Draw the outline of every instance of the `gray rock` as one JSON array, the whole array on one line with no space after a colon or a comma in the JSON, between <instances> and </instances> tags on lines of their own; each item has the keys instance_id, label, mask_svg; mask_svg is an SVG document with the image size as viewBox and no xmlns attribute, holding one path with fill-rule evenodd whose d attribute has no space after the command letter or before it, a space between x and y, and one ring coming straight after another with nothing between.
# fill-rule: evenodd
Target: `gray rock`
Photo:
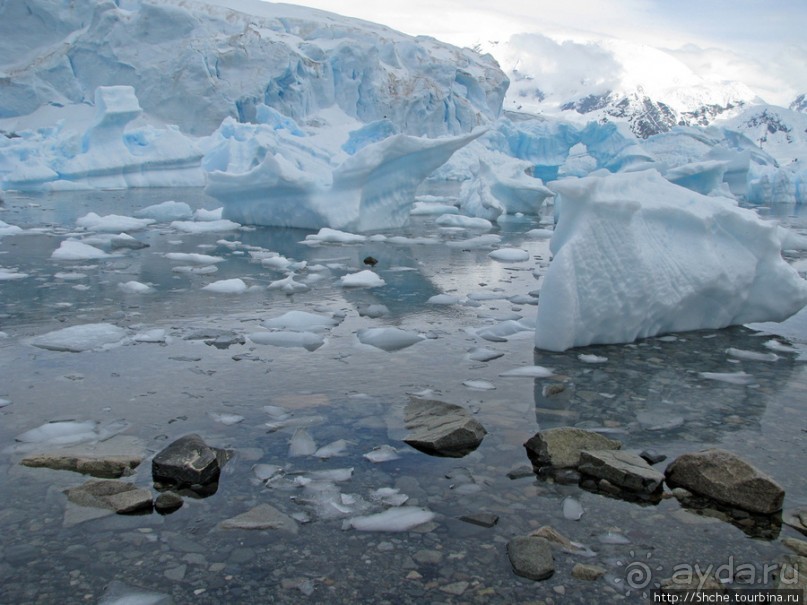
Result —
<instances>
[{"instance_id":1,"label":"gray rock","mask_svg":"<svg viewBox=\"0 0 807 605\"><path fill-rule=\"evenodd\" d=\"M782 519L785 524L807 535L807 509L789 509L783 513Z\"/></svg>"},{"instance_id":2,"label":"gray rock","mask_svg":"<svg viewBox=\"0 0 807 605\"><path fill-rule=\"evenodd\" d=\"M268 504L262 504L238 516L222 521L219 526L223 529L244 529L255 530L278 529L297 534L298 530L297 523L290 517Z\"/></svg>"},{"instance_id":3,"label":"gray rock","mask_svg":"<svg viewBox=\"0 0 807 605\"><path fill-rule=\"evenodd\" d=\"M798 555L803 557L807 557L807 541L802 540L788 537L783 540L783 544L787 547L794 551Z\"/></svg>"},{"instance_id":4,"label":"gray rock","mask_svg":"<svg viewBox=\"0 0 807 605\"><path fill-rule=\"evenodd\" d=\"M139 439L129 436L117 435L107 440L94 444L82 444L58 449L52 451L30 454L21 460L22 465L30 467L48 468L56 470L66 470L102 478L118 478L129 475L142 461L145 455L145 448Z\"/></svg>"},{"instance_id":5,"label":"gray rock","mask_svg":"<svg viewBox=\"0 0 807 605\"><path fill-rule=\"evenodd\" d=\"M621 448L621 442L613 440L595 432L571 427L559 427L538 432L524 444L528 456L536 470L547 468L576 468L580 461L580 452L584 450L616 450Z\"/></svg>"},{"instance_id":6,"label":"gray rock","mask_svg":"<svg viewBox=\"0 0 807 605\"><path fill-rule=\"evenodd\" d=\"M653 465L657 464L667 459L667 456L659 453L654 450L650 449L648 450L644 450L639 454L648 464Z\"/></svg>"},{"instance_id":7,"label":"gray rock","mask_svg":"<svg viewBox=\"0 0 807 605\"><path fill-rule=\"evenodd\" d=\"M710 449L699 452L684 454L672 462L665 471L666 480L669 486L681 486L695 493L739 509L762 514L772 514L781 510L785 492L775 481L733 453L718 449Z\"/></svg>"},{"instance_id":8,"label":"gray rock","mask_svg":"<svg viewBox=\"0 0 807 605\"><path fill-rule=\"evenodd\" d=\"M406 428L411 432L403 439L406 443L419 450L433 455L449 457L462 457L476 449L486 434L484 427L470 415L468 411L460 406L439 401L420 399L412 399L403 412Z\"/></svg>"},{"instance_id":9,"label":"gray rock","mask_svg":"<svg viewBox=\"0 0 807 605\"><path fill-rule=\"evenodd\" d=\"M577 579L589 581L594 581L600 578L606 573L606 569L597 565L590 565L578 563L573 566L571 573L572 576Z\"/></svg>"},{"instance_id":10,"label":"gray rock","mask_svg":"<svg viewBox=\"0 0 807 605\"><path fill-rule=\"evenodd\" d=\"M173 484L181 486L190 485L206 485L217 481L223 466L227 458L227 453L223 450L208 446L199 435L191 434L182 437L173 442L155 456L152 462L152 474L155 482Z\"/></svg>"},{"instance_id":11,"label":"gray rock","mask_svg":"<svg viewBox=\"0 0 807 605\"><path fill-rule=\"evenodd\" d=\"M487 528L491 528L497 524L499 519L498 515L491 513L481 512L483 513L478 513L461 516L459 520L472 524Z\"/></svg>"},{"instance_id":12,"label":"gray rock","mask_svg":"<svg viewBox=\"0 0 807 605\"><path fill-rule=\"evenodd\" d=\"M65 491L69 501L80 506L107 509L120 514L127 514L152 510L152 496L149 490L137 487L130 483L112 480L103 480L101 481L90 481L78 487L70 488Z\"/></svg>"},{"instance_id":13,"label":"gray rock","mask_svg":"<svg viewBox=\"0 0 807 605\"><path fill-rule=\"evenodd\" d=\"M595 451L583 450L581 454L578 470L583 473L606 480L611 484L632 492L647 493L657 492L664 480L664 475L650 466L644 459L637 454L619 450L607 450Z\"/></svg>"},{"instance_id":14,"label":"gray rock","mask_svg":"<svg viewBox=\"0 0 807 605\"><path fill-rule=\"evenodd\" d=\"M798 556L790 558L784 562L780 570L777 589L784 590L799 590L803 593L807 588L807 574L803 572L807 567L807 557Z\"/></svg>"},{"instance_id":15,"label":"gray rock","mask_svg":"<svg viewBox=\"0 0 807 605\"><path fill-rule=\"evenodd\" d=\"M554 574L554 562L550 543L544 539L531 537L516 537L508 542L507 551L513 570L517 575L538 581L545 580Z\"/></svg>"},{"instance_id":16,"label":"gray rock","mask_svg":"<svg viewBox=\"0 0 807 605\"><path fill-rule=\"evenodd\" d=\"M177 510L183 506L184 501L182 497L174 492L168 491L158 495L154 502L154 506L157 511L162 514L169 514Z\"/></svg>"}]
</instances>

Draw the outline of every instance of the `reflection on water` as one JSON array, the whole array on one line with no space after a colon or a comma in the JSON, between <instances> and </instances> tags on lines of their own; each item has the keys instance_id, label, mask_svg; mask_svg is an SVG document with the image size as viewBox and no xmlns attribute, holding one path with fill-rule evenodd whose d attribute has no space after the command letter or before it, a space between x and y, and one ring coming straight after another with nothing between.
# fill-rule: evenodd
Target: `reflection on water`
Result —
<instances>
[{"instance_id":1,"label":"reflection on water","mask_svg":"<svg viewBox=\"0 0 807 605\"><path fill-rule=\"evenodd\" d=\"M442 243L303 244L306 231L266 228L191 235L160 224L133 235L150 246L94 261L56 262L49 258L79 217L90 211L131 215L136 209L171 198L209 209L214 206L200 191L80 193L28 198L8 196L0 220L38 231L0 239L0 266L29 274L25 279L0 282L1 398L12 403L0 408L0 467L5 487L0 492L0 577L5 603L96 603L112 580L173 595L177 603L302 602L523 602L563 597L569 603L610 602L623 595L626 562L652 560L660 582L676 564L742 562L762 566L784 555L780 538L795 535L789 527L754 534L746 520L689 510L670 498L647 507L519 472L529 462L522 444L539 429L568 425L604 431L632 450L652 448L671 459L683 452L716 446L735 451L775 478L786 488L786 508L806 505L804 409L807 374L802 360L807 336L802 315L785 324L692 333L558 353L533 351L531 330L485 341L478 332L508 318L534 319L537 281L549 260L548 242L522 237L537 221L512 222L497 230L503 243L528 250L531 262L504 264L490 260L488 250L445 245L477 234L441 230L430 217L418 217L408 228L387 236L430 238ZM62 490L83 483L85 478L68 472L20 467L13 437L51 420L90 420L122 427L152 454L180 435L197 432L211 445L234 450L214 496L189 502L173 515L109 516L73 525L66 523L67 504ZM412 392L462 405L489 431L478 450L461 459L432 458L403 445L402 411ZM393 488L437 514L436 521L417 531L389 534L341 529L344 518L318 518L314 503L337 493L341 502L369 502L378 488ZM505 551L506 541L547 524L588 548L594 559L557 551L555 576L537 584L513 576ZM73 354L30 347L26 338L67 326L103 321L125 328L130 336L154 329L165 330L159 343L127 341L114 349ZM336 314L342 320L322 333L324 345L313 351L254 344L246 336L265 329L262 322L291 310ZM219 529L220 522L264 502L305 521L297 534ZM292 295L266 288L285 273L262 265L249 254L259 249L308 263L294 276L309 289ZM392 326L424 335L424 340L392 354L357 342L359 329ZM319 447L345 439L345 454L334 458L289 457L289 441L302 425ZM292 483L312 471L353 468L350 479L315 495ZM387 285L368 289L341 288L338 277L364 269L367 255L380 260L374 268ZM169 252L200 253L221 257L214 273L179 271ZM208 282L236 277L257 288L237 296L201 291ZM606 579L591 583L572 578L572 566L593 561L609 570ZM555 369L553 378L502 378L505 371L531 364ZM254 464L282 469L283 480L266 487L256 477ZM458 520L462 516L483 512L499 516L490 529ZM565 518L562 502L571 495L584 510L579 522ZM364 455L380 448L395 448L398 459L373 464ZM486 362L470 360L467 352L482 345L502 355ZM133 280L152 285L150 294L126 294L118 285ZM440 293L456 295L464 304L437 306L425 301ZM142 487L151 487L148 460L131 480ZM284 425L265 408L285 410L297 424ZM773 339L796 346L796 354L765 347ZM371 317L361 313L370 304L384 305L389 313ZM776 361L755 361L735 351L777 355ZM711 379L702 374L742 375L741 384ZM641 602L640 594L628 594L625 602Z\"/></svg>"}]
</instances>

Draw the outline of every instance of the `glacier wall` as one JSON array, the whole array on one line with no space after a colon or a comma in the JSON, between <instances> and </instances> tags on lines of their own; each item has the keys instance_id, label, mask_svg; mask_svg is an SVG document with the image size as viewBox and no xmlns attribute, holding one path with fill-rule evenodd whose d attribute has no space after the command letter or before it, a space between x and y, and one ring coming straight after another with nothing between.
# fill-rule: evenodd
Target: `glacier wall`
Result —
<instances>
[{"instance_id":1,"label":"glacier wall","mask_svg":"<svg viewBox=\"0 0 807 605\"><path fill-rule=\"evenodd\" d=\"M230 8L225 0L207 2L175 0L131 0L114 3L102 0L14 0L0 3L0 119L27 114L42 106L91 103L97 87L123 85L134 87L144 112L193 135L209 135L228 116L243 122L254 121L257 107L265 104L300 122L320 110L334 105L361 122L389 119L405 134L431 136L466 133L498 116L509 81L492 58L422 37L413 38L385 27L303 7L244 0L232 4L252 14Z\"/></svg>"}]
</instances>

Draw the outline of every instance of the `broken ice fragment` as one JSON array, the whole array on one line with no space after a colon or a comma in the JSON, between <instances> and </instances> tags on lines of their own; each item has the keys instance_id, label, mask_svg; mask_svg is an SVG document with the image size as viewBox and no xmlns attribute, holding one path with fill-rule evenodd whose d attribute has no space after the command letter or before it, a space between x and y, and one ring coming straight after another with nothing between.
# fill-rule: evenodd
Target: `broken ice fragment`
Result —
<instances>
[{"instance_id":1,"label":"broken ice fragment","mask_svg":"<svg viewBox=\"0 0 807 605\"><path fill-rule=\"evenodd\" d=\"M343 529L353 528L362 531L399 532L407 531L434 519L435 514L429 510L417 507L394 507L380 513L348 519L343 525Z\"/></svg>"}]
</instances>

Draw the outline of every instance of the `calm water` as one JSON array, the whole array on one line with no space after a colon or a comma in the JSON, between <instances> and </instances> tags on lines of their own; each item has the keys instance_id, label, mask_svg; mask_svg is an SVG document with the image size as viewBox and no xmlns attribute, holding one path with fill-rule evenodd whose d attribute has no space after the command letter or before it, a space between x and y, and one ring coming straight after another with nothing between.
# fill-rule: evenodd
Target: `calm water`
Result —
<instances>
[{"instance_id":1,"label":"calm water","mask_svg":"<svg viewBox=\"0 0 807 605\"><path fill-rule=\"evenodd\" d=\"M531 254L529 263L495 263L485 250L450 244L479 234L441 230L431 217L417 217L398 235L435 239L438 243L301 244L308 232L266 228L188 235L161 224L133 234L150 247L95 261L57 262L49 257L85 213L130 215L139 208L170 199L209 209L217 204L196 190L62 194L30 197L6 195L0 219L30 231L0 239L0 266L29 276L0 283L0 397L12 403L0 409L0 533L0 601L4 603L96 603L112 581L171 595L177 603L359 602L400 603L641 602L641 590L626 590L625 570L633 561L652 562L654 582L670 576L676 565L742 563L762 567L787 553L780 539L798 534L787 526L760 533L683 509L674 499L642 506L529 476L510 480L507 472L529 464L522 444L539 429L567 425L604 430L632 449L653 448L669 457L715 445L734 451L773 476L787 491L786 508L807 505L807 481L804 474L807 329L803 313L782 325L684 334L627 345L587 348L560 354L534 352L530 330L492 343L475 332L513 318L534 319L538 280L549 262L548 241L523 237L539 221L513 221L495 229L504 246L518 246ZM155 453L177 436L197 431L209 444L236 450L214 497L190 501L174 515L111 516L72 525L62 490L87 480L78 474L21 467L15 436L52 420L92 420L121 428ZM437 514L433 523L402 534L342 530L342 519L323 519L288 486L264 487L251 469L257 463L285 466L287 473L353 467L353 476L340 491L367 499L371 490L392 486ZM489 432L478 450L462 459L433 458L402 444L401 412L412 393L424 393L471 409ZM260 323L291 310L330 312L344 318L316 351L239 343L221 349L192 338L195 331L217 329L238 337L262 330ZM592 557L555 552L556 573L539 584L513 575L505 550L507 540L547 524L593 550ZM161 328L167 337L163 343L132 342L107 350L70 354L31 347L29 338L72 325L108 322L136 333ZM314 457L288 458L291 429L271 430L265 406L281 406L296 417L310 417L309 431L319 447L342 438L348 442L344 456L322 461ZM269 531L221 530L217 524L262 502L310 519L295 535ZM284 276L250 258L256 250L273 251L314 268L299 271L311 289L291 296L265 287ZM425 335L425 341L389 353L357 342L358 329L390 325ZM773 362L743 361L727 357L726 348L760 351L773 332L798 350ZM204 253L224 258L214 274L178 272L166 252ZM375 269L387 285L371 289L342 289L338 277L361 269L368 254L380 260ZM237 277L256 288L242 294L214 294L200 289L212 281ZM556 369L552 379L504 378L499 373L532 363ZM607 567L607 576L593 583L574 579L569 572L577 561ZM748 387L703 379L698 372L740 372L754 376ZM362 455L383 444L401 448L400 459L373 465ZM458 520L461 515L487 511L500 516L495 528L483 528ZM579 522L564 518L562 501L569 495L580 502L585 512ZM482 345L504 354L489 362L470 361L467 351ZM446 306L426 304L430 297L445 292L471 302ZM133 280L152 285L150 294L126 294L118 285ZM778 219L802 231L803 219L780 209ZM389 313L377 318L361 314L371 304L385 305ZM144 463L133 481L148 488L150 464ZM238 424L216 422L216 413L243 416ZM580 361L581 352L608 358L600 365ZM608 532L625 537L624 544L604 543ZM490 382L488 390L469 388L469 380ZM545 395L547 386L563 385L560 395Z\"/></svg>"}]
</instances>

